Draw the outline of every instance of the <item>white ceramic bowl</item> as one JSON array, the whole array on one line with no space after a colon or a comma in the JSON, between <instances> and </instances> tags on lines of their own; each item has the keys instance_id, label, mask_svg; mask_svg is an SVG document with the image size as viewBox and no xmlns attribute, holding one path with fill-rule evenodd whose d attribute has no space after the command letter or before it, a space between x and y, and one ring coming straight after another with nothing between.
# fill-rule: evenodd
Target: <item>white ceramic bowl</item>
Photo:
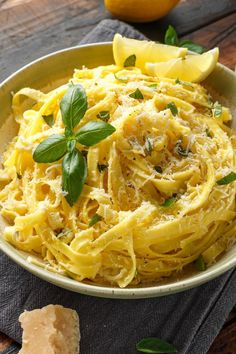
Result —
<instances>
[{"instance_id":1,"label":"white ceramic bowl","mask_svg":"<svg viewBox=\"0 0 236 354\"><path fill-rule=\"evenodd\" d=\"M68 77L72 76L74 68L78 68L84 65L91 67L113 63L112 48L111 43L99 43L70 48L50 54L31 63L19 70L4 81L0 86L0 129L1 143L4 139L5 144L14 136L17 130L11 116L11 91L15 92L23 87L30 87L44 89L55 87L66 81ZM205 271L184 277L174 281L170 279L168 283L147 287L121 289L116 287L99 286L82 283L46 270L27 261L27 254L14 248L0 236L0 246L1 250L22 267L37 276L60 287L68 289L75 292L102 297L117 298L144 298L160 296L175 293L198 286L222 274L228 270L236 266L236 246L226 253L213 265ZM208 78L205 83L210 91L217 94L218 98L226 100L229 107L235 112L236 100L236 74L232 71L222 65L218 64L215 70ZM0 234L5 226L3 218L0 221ZM5 146L2 142L0 149L2 153ZM236 116L234 113L234 120L233 124L236 128Z\"/></svg>"}]
</instances>

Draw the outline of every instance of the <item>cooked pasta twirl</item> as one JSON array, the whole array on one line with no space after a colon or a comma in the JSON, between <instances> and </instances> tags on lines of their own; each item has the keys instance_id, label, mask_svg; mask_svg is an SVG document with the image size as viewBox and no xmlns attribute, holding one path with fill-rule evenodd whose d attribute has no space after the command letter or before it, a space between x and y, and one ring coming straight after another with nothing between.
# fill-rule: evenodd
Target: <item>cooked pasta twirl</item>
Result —
<instances>
[{"instance_id":1,"label":"cooked pasta twirl","mask_svg":"<svg viewBox=\"0 0 236 354\"><path fill-rule=\"evenodd\" d=\"M146 76L138 68L122 69L114 65L89 69L76 70L70 83L82 85L87 95L88 107L84 117L79 123L76 130L92 120L105 120L115 127L115 132L94 146L88 147L77 143L77 147L86 158L88 174L78 201L72 207L67 203L62 186L62 173L61 160L54 163L36 163L33 159L33 152L41 141L53 134L62 134L64 130L60 108L61 99L68 90L67 84L46 93L25 87L13 96L13 112L19 127L19 133L9 145L4 155L0 179L0 196L1 214L9 223L4 232L5 239L17 248L41 258L46 267L65 274L79 281L87 280L101 284L107 283L123 287L158 281L173 274L192 264L201 256L207 266L211 264L235 241L235 182L219 185L218 181L235 170L235 136L227 125L231 118L230 111L225 107L214 105L206 90L198 84L187 83L183 81ZM26 99L34 105L26 109Z\"/></svg>"}]
</instances>

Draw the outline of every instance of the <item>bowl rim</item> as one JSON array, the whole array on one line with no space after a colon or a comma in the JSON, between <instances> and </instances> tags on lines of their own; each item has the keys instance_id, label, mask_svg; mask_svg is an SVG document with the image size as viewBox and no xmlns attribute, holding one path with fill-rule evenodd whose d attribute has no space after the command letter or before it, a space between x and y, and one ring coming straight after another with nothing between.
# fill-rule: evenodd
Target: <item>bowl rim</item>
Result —
<instances>
[{"instance_id":1,"label":"bowl rim","mask_svg":"<svg viewBox=\"0 0 236 354\"><path fill-rule=\"evenodd\" d=\"M72 291L88 295L107 298L131 299L148 298L162 296L172 294L196 287L209 281L221 275L230 269L236 266L236 257L233 257L221 264L216 265L207 269L206 271L192 275L183 279L172 282L174 283L156 285L144 287L133 287L123 288L94 285L80 282L70 278L53 272L31 263L26 258L22 256L20 251L3 239L2 235L0 235L0 249L10 258L23 268L37 276L53 284ZM103 46L111 46L113 42L96 42L98 43L93 43L75 46L59 50L43 56L23 66L3 80L0 84L0 91L7 83L32 66L36 65L43 61L66 52L76 51L86 47ZM236 77L236 74L230 69L219 63L217 65L223 69Z\"/></svg>"}]
</instances>

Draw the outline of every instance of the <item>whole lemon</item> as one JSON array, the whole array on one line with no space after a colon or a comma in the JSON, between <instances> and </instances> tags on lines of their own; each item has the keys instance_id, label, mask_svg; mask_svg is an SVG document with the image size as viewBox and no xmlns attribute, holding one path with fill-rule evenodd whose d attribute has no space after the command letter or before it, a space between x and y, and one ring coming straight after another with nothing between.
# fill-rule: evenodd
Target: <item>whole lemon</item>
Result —
<instances>
[{"instance_id":1,"label":"whole lemon","mask_svg":"<svg viewBox=\"0 0 236 354\"><path fill-rule=\"evenodd\" d=\"M116 17L120 19L132 22L147 22L156 20L166 15L180 0L105 0L105 5L108 10Z\"/></svg>"}]
</instances>

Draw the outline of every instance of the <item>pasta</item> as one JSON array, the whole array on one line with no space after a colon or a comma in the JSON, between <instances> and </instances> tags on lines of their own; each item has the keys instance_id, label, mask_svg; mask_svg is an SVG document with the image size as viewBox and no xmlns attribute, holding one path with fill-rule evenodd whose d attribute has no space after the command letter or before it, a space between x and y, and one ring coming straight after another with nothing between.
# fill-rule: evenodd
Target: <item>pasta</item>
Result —
<instances>
[{"instance_id":1,"label":"pasta","mask_svg":"<svg viewBox=\"0 0 236 354\"><path fill-rule=\"evenodd\" d=\"M67 275L79 281L89 281L95 284L110 284L123 287L155 282L180 272L190 266L201 256L207 265L211 265L235 240L235 182L220 185L216 182L235 169L235 136L227 124L232 118L229 109L224 107L218 112L206 90L200 84L191 84L175 80L146 76L137 68L122 69L114 65L75 71L71 82L84 86L88 100L88 108L77 128L92 120L99 120L103 112L109 112L109 121L116 129L115 133L94 146L87 148L78 144L78 148L87 156L88 175L82 193L77 202L71 207L67 202L61 187L62 179L61 163L35 163L31 154L41 141L52 134L61 134L64 129L59 104L68 87L66 84L47 93L28 88L22 89L13 96L13 110L15 119L19 126L19 133L9 145L3 157L3 165L0 175L0 198L1 214L9 223L4 232L5 239L17 248L41 259L45 267ZM54 114L54 125L49 126L42 117ZM94 223L90 223L94 215L98 216Z\"/></svg>"}]
</instances>

